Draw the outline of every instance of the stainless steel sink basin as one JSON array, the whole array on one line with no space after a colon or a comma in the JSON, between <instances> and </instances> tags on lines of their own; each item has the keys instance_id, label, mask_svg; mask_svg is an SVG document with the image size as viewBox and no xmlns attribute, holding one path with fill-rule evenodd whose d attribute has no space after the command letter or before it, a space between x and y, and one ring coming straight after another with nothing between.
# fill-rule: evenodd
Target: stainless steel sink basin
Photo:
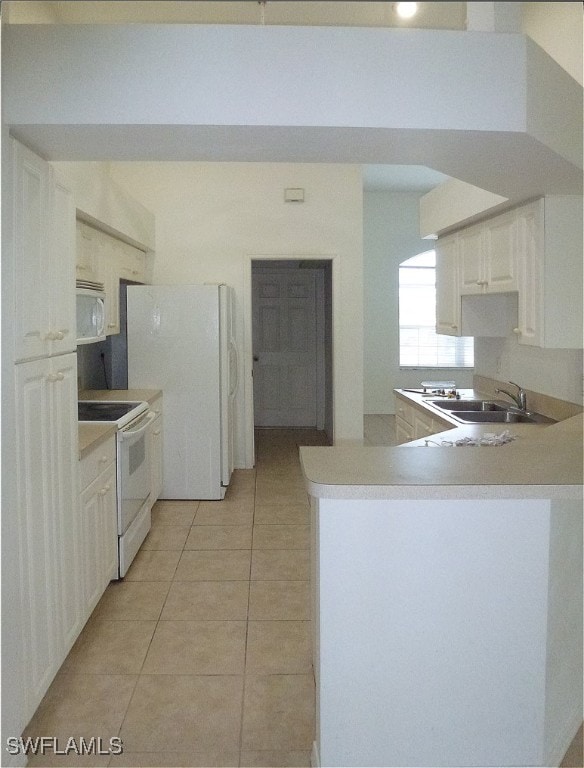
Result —
<instances>
[{"instance_id":1,"label":"stainless steel sink basin","mask_svg":"<svg viewBox=\"0 0 584 768\"><path fill-rule=\"evenodd\" d=\"M436 400L431 402L434 406L447 411L479 411L505 411L509 408L504 404L491 401L475 400Z\"/></svg>"},{"instance_id":2,"label":"stainless steel sink basin","mask_svg":"<svg viewBox=\"0 0 584 768\"><path fill-rule=\"evenodd\" d=\"M490 423L511 424L515 423L536 424L552 424L554 420L535 412L522 412L503 401L483 400L470 400L440 399L429 402L438 410L442 411L450 417L464 423Z\"/></svg>"},{"instance_id":3,"label":"stainless steel sink basin","mask_svg":"<svg viewBox=\"0 0 584 768\"><path fill-rule=\"evenodd\" d=\"M473 423L519 423L534 424L538 423L538 419L533 416L509 410L495 410L491 411L456 411L456 418L460 419L466 422Z\"/></svg>"}]
</instances>

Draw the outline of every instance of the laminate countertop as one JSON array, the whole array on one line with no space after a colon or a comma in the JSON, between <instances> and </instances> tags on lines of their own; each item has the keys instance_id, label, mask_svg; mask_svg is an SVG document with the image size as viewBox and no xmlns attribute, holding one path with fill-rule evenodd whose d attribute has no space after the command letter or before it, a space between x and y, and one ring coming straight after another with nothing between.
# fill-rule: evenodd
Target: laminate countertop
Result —
<instances>
[{"instance_id":1,"label":"laminate countertop","mask_svg":"<svg viewBox=\"0 0 584 768\"><path fill-rule=\"evenodd\" d=\"M580 499L583 476L582 438L583 416L580 414L551 425L505 425L516 437L515 441L499 446L463 447L444 447L440 450L428 450L420 440L417 445L382 447L343 445L331 447L304 447L300 449L300 458L308 494L317 498L355 499L517 498L542 497L544 485L546 497L560 496ZM461 427L428 438L438 442L442 439L452 441L455 436L478 436L486 432L499 433L501 424L484 424Z\"/></svg>"},{"instance_id":2,"label":"laminate countertop","mask_svg":"<svg viewBox=\"0 0 584 768\"><path fill-rule=\"evenodd\" d=\"M80 390L78 394L78 400L128 401L145 401L150 405L162 394L162 390L127 389L129 390ZM79 423L78 427L79 435L79 456L80 460L101 443L116 433L116 426L111 423L99 423Z\"/></svg>"}]
</instances>

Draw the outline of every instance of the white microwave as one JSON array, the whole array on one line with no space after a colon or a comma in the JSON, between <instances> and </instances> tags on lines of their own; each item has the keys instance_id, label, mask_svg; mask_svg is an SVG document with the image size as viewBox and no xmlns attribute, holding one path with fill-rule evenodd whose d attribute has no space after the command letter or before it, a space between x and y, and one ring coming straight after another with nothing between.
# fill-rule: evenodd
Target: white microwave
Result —
<instances>
[{"instance_id":1,"label":"white microwave","mask_svg":"<svg viewBox=\"0 0 584 768\"><path fill-rule=\"evenodd\" d=\"M99 342L105 340L105 292L99 289L82 287L78 285L76 291L76 313L77 345Z\"/></svg>"}]
</instances>

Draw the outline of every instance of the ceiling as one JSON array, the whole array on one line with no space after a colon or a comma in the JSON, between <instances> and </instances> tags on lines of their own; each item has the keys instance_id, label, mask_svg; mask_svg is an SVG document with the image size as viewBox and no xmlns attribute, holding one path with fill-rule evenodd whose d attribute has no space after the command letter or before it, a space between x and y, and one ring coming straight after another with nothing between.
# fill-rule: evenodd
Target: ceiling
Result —
<instances>
[{"instance_id":1,"label":"ceiling","mask_svg":"<svg viewBox=\"0 0 584 768\"><path fill-rule=\"evenodd\" d=\"M450 177L425 166L415 165L363 165L363 186L366 191L418 192L424 193L449 179Z\"/></svg>"},{"instance_id":2,"label":"ceiling","mask_svg":"<svg viewBox=\"0 0 584 768\"><path fill-rule=\"evenodd\" d=\"M10 23L29 23L34 5L41 16L35 21L72 24L81 23L105 23L246 24L342 26L376 26L391 27L398 26L435 29L465 29L466 2L421 2L417 15L412 20L402 20L395 14L391 0L378 0L372 3L365 0L343 1L266 0L265 4L254 0L224 0L217 2L158 0L135 1L115 0L49 0L39 3L26 1L7 3Z\"/></svg>"}]
</instances>

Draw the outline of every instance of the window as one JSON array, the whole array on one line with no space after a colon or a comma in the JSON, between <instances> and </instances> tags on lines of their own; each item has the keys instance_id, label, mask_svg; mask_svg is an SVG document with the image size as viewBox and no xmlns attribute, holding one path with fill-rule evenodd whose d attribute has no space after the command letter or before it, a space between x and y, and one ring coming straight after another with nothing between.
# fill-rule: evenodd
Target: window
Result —
<instances>
[{"instance_id":1,"label":"window","mask_svg":"<svg viewBox=\"0 0 584 768\"><path fill-rule=\"evenodd\" d=\"M436 334L436 260L435 251L431 250L410 258L399 265L399 326L400 348L400 367L425 368L465 368L474 366L474 341L472 337L456 337Z\"/></svg>"}]
</instances>

